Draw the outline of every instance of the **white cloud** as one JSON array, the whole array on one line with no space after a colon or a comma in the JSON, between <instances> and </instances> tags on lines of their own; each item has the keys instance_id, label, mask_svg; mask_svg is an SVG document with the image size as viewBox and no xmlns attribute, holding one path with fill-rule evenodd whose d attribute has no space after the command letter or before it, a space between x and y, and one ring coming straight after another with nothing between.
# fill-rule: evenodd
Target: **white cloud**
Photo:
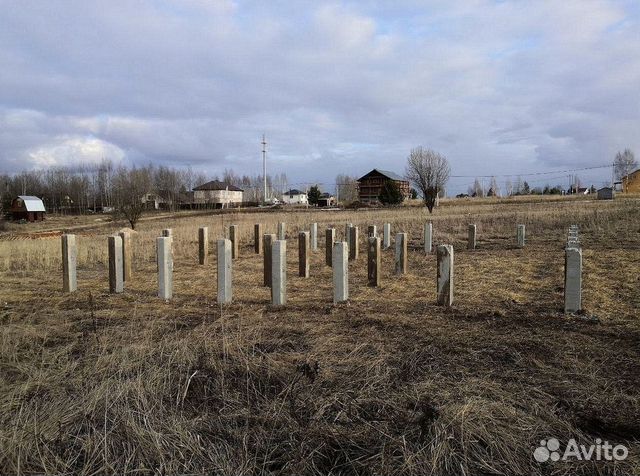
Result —
<instances>
[{"instance_id":1,"label":"white cloud","mask_svg":"<svg viewBox=\"0 0 640 476\"><path fill-rule=\"evenodd\" d=\"M89 137L59 137L49 144L44 144L36 148L26 151L26 155L30 163L37 168L57 166L73 166L81 164L94 164L99 162L104 159L109 159L116 163L120 162L125 156L125 152L113 144Z\"/></svg>"}]
</instances>

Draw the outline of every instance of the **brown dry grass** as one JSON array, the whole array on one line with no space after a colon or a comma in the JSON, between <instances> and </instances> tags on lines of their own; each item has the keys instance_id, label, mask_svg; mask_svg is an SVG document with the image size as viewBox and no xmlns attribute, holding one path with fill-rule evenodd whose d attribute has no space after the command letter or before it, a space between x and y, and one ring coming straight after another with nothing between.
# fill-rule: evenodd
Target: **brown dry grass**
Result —
<instances>
[{"instance_id":1,"label":"brown dry grass","mask_svg":"<svg viewBox=\"0 0 640 476\"><path fill-rule=\"evenodd\" d=\"M69 295L61 294L59 239L0 241L0 336L2 344L0 352L0 474L192 473L202 474L637 474L640 470L640 281L640 224L637 200L608 202L465 203L443 207L432 217L417 209L241 214L142 222L135 239L135 276L123 295L108 295L105 236L119 226L79 235L79 292ZM345 221L359 225L392 223L394 230L410 232L409 275L393 277L393 251L384 252L383 284L378 290L366 287L366 256L350 265L350 303L332 306L331 270L323 265L324 227L335 224L341 237ZM252 225L259 220L273 233L279 220L288 222L289 303L283 310L270 307L268 289L261 287L261 257L252 254ZM231 222L241 225L241 257L234 262L234 303L222 309L215 304L215 255L207 266L197 266L197 226L208 225L212 243ZM626 462L536 463L531 454L541 439L552 437L592 444L597 437L631 448ZM568 224L579 223L584 250L584 316L562 316L563 245ZM435 257L420 252L422 222L432 218L436 241L455 244L455 304L450 310L435 306ZM162 227L173 227L175 238L175 299L168 303L157 300L153 241ZM313 255L310 279L297 278L296 233L312 222L319 222L319 252ZM465 251L466 225L471 222L478 224L479 250ZM515 223L527 224L527 248L515 249Z\"/></svg>"}]
</instances>

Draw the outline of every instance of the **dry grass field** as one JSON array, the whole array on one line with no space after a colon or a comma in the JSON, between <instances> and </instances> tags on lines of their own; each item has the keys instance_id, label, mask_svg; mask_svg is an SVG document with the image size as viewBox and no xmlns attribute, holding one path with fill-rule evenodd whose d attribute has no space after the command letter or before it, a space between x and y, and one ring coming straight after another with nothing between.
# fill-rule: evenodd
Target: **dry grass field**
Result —
<instances>
[{"instance_id":1,"label":"dry grass field","mask_svg":"<svg viewBox=\"0 0 640 476\"><path fill-rule=\"evenodd\" d=\"M78 292L62 294L60 237L55 235L38 239L13 239L29 227L14 227L0 239L0 474L350 474L411 475L640 474L640 200L618 199L614 201L450 201L429 216L423 209L410 207L388 210L305 211L261 213L191 214L143 220L134 234L134 275L122 295L108 294L107 236L125 224L93 221L48 220L39 230L74 229L78 236ZM262 222L266 232L275 233L278 220L288 223L288 305L273 309L268 288L262 287L262 257L253 254L253 223ZM222 308L216 304L216 254L206 266L197 265L197 227L209 226L210 252L229 224L241 226L240 257L234 261L234 303ZM361 227L360 258L349 265L350 302L333 306L331 268L324 266L324 229L335 224L340 239L347 221ZM367 288L365 234L368 223L410 234L409 274L395 277L392 250L384 251L381 288ZM598 438L630 448L625 461L576 461L537 463L532 454L541 441L552 437L592 445ZM579 224L583 251L583 314L563 315L564 245L569 224ZM422 252L422 224L433 221L435 243L449 243L455 246L455 303L450 309L435 305L436 257ZM167 226L174 232L174 299L167 303L158 299L154 241ZM320 250L312 256L310 279L297 277L297 233L317 221ZM466 251L467 223L478 225L478 250ZM527 246L522 250L515 247L516 223L527 225Z\"/></svg>"}]
</instances>

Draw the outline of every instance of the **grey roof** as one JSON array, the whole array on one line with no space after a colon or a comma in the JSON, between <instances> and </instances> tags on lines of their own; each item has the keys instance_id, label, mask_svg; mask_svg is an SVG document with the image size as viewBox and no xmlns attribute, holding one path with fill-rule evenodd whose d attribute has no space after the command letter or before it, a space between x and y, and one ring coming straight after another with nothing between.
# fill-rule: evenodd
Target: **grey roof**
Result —
<instances>
[{"instance_id":1,"label":"grey roof","mask_svg":"<svg viewBox=\"0 0 640 476\"><path fill-rule=\"evenodd\" d=\"M393 172L375 168L373 170L366 174L357 181L359 181L366 177L374 172L376 172L392 180L399 181L406 181L406 179Z\"/></svg>"},{"instance_id":2,"label":"grey roof","mask_svg":"<svg viewBox=\"0 0 640 476\"><path fill-rule=\"evenodd\" d=\"M194 191L215 190L221 190L238 191L243 192L243 190L229 183L214 180L193 188Z\"/></svg>"},{"instance_id":3,"label":"grey roof","mask_svg":"<svg viewBox=\"0 0 640 476\"><path fill-rule=\"evenodd\" d=\"M41 199L37 197L33 196L28 196L24 195L22 196L18 196L24 203L26 211L31 212L44 212L46 211L43 203Z\"/></svg>"},{"instance_id":4,"label":"grey roof","mask_svg":"<svg viewBox=\"0 0 640 476\"><path fill-rule=\"evenodd\" d=\"M297 189L292 189L282 194L285 195L298 195L305 194L305 192L303 192Z\"/></svg>"}]
</instances>

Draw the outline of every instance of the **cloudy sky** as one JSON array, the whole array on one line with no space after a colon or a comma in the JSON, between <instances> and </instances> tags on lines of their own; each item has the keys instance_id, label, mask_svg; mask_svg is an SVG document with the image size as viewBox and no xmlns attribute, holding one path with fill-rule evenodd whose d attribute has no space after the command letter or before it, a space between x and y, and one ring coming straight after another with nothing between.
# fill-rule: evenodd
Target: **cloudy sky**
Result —
<instances>
[{"instance_id":1,"label":"cloudy sky","mask_svg":"<svg viewBox=\"0 0 640 476\"><path fill-rule=\"evenodd\" d=\"M239 173L261 173L260 135L266 133L270 173L286 172L292 184L307 182L332 183L338 173L362 175L374 166L403 173L409 149L420 144L447 155L455 175L498 175L580 168L610 163L618 150L628 147L640 155L640 3L636 0L440 0L333 3L313 1L251 1L181 0L96 1L0 0L0 170L4 172L97 161L104 157L123 163L188 166L213 176L230 167ZM599 184L610 177L609 169L580 172L582 180ZM531 178L532 185L567 183L566 173ZM474 179L454 178L450 189L464 189Z\"/></svg>"}]
</instances>

